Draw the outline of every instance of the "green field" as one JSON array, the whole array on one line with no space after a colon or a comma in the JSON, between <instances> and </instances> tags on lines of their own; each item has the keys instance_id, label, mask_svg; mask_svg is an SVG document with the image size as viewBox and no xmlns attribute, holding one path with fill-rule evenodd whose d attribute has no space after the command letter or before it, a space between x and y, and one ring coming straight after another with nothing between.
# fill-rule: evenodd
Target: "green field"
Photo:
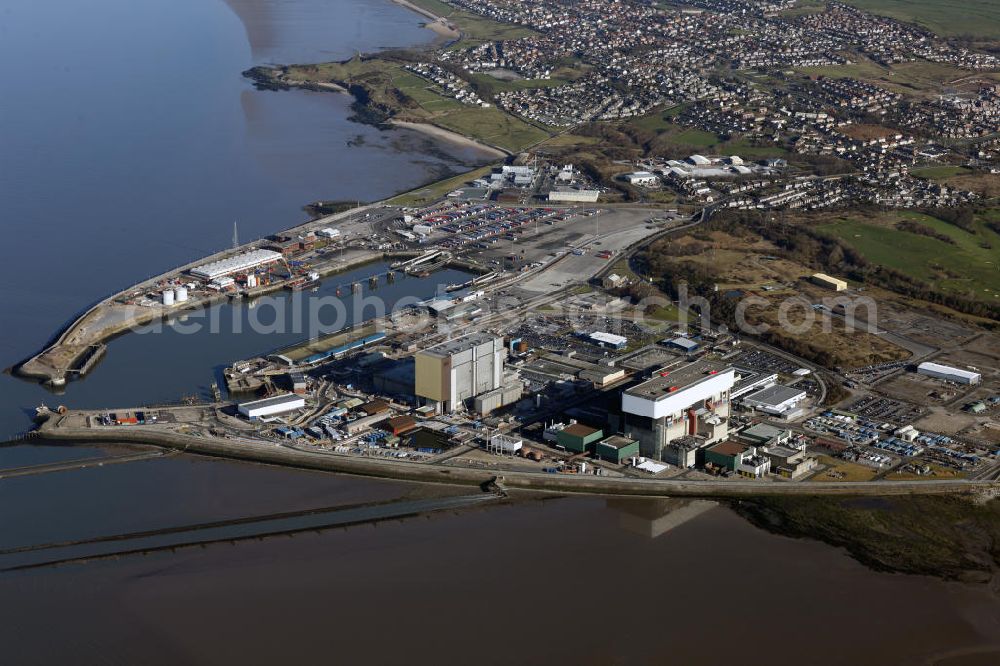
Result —
<instances>
[{"instance_id":1,"label":"green field","mask_svg":"<svg viewBox=\"0 0 1000 666\"><path fill-rule=\"evenodd\" d=\"M687 129L669 138L669 142L679 145L687 145L702 148L709 148L714 147L720 144L720 139L716 134L698 129Z\"/></svg>"},{"instance_id":2,"label":"green field","mask_svg":"<svg viewBox=\"0 0 1000 666\"><path fill-rule=\"evenodd\" d=\"M478 82L486 84L493 88L496 92L500 92L554 87L563 85L568 82L564 79L559 78L541 79L526 79L504 80L482 73L472 74L472 79Z\"/></svg>"},{"instance_id":3,"label":"green field","mask_svg":"<svg viewBox=\"0 0 1000 666\"><path fill-rule=\"evenodd\" d=\"M779 158L788 156L790 151L784 145L772 143L762 146L753 145L745 139L741 138L722 144L719 150L720 154L735 155L745 158L756 159L771 157Z\"/></svg>"},{"instance_id":4,"label":"green field","mask_svg":"<svg viewBox=\"0 0 1000 666\"><path fill-rule=\"evenodd\" d=\"M827 4L819 0L800 0L795 7L781 12L781 16L791 18L824 12Z\"/></svg>"},{"instance_id":5,"label":"green field","mask_svg":"<svg viewBox=\"0 0 1000 666\"><path fill-rule=\"evenodd\" d=\"M433 91L429 82L414 74L401 69L392 76L392 82L396 87L414 100L425 110L432 113L451 111L463 108L462 104L455 99L442 96Z\"/></svg>"},{"instance_id":6,"label":"green field","mask_svg":"<svg viewBox=\"0 0 1000 666\"><path fill-rule=\"evenodd\" d=\"M446 16L455 10L452 7L446 3L439 0L409 0L412 4L420 7L438 16Z\"/></svg>"},{"instance_id":7,"label":"green field","mask_svg":"<svg viewBox=\"0 0 1000 666\"><path fill-rule=\"evenodd\" d=\"M661 109L641 117L630 120L629 124L649 131L653 131L658 133L677 128L673 123L673 119L680 115L688 105L676 105L666 109Z\"/></svg>"},{"instance_id":8,"label":"green field","mask_svg":"<svg viewBox=\"0 0 1000 666\"><path fill-rule=\"evenodd\" d=\"M835 65L820 67L800 68L796 70L811 76L825 76L833 78L853 78L870 82L905 95L916 96L923 96L940 93L942 88L959 79L968 79L970 72L943 64L920 60L886 67L867 59L854 56L855 61L847 65ZM1000 81L1000 73L982 72L978 76Z\"/></svg>"},{"instance_id":9,"label":"green field","mask_svg":"<svg viewBox=\"0 0 1000 666\"><path fill-rule=\"evenodd\" d=\"M972 173L970 169L959 166L937 166L914 169L910 173L915 176L932 180L942 180L961 175Z\"/></svg>"},{"instance_id":10,"label":"green field","mask_svg":"<svg viewBox=\"0 0 1000 666\"><path fill-rule=\"evenodd\" d=\"M512 152L517 152L543 140L549 136L546 132L499 110L494 107L485 109L465 106L464 107L433 119L434 124L506 149Z\"/></svg>"},{"instance_id":11,"label":"green field","mask_svg":"<svg viewBox=\"0 0 1000 666\"><path fill-rule=\"evenodd\" d=\"M819 225L817 229L840 239L860 252L872 263L888 267L932 284L943 291L971 295L982 300L1000 300L1000 235L986 228L983 217L976 220L976 234L969 233L941 220L917 213L890 214L886 219L865 221L847 218ZM892 221L910 220L932 228L954 240L955 246L930 237L901 231L893 228ZM981 243L990 244L990 248L983 248Z\"/></svg>"},{"instance_id":12,"label":"green field","mask_svg":"<svg viewBox=\"0 0 1000 666\"><path fill-rule=\"evenodd\" d=\"M600 138L588 136L583 136L571 133L563 133L549 139L543 144L549 148L562 147L587 146L600 143Z\"/></svg>"},{"instance_id":13,"label":"green field","mask_svg":"<svg viewBox=\"0 0 1000 666\"><path fill-rule=\"evenodd\" d=\"M493 166L486 166L440 181L428 185L397 196L389 201L394 204L405 206L419 206L437 200L451 192L476 179L485 176L491 172Z\"/></svg>"},{"instance_id":14,"label":"green field","mask_svg":"<svg viewBox=\"0 0 1000 666\"><path fill-rule=\"evenodd\" d=\"M862 9L901 20L919 24L941 35L949 36L964 35L990 39L1000 39L1000 3L995 0L905 0L846 0L847 4L853 5Z\"/></svg>"},{"instance_id":15,"label":"green field","mask_svg":"<svg viewBox=\"0 0 1000 666\"><path fill-rule=\"evenodd\" d=\"M850 64L840 65L830 65L802 68L798 70L813 76L823 76L833 78L852 78L864 80L877 79L881 80L889 74L889 69L868 59L859 59Z\"/></svg>"}]
</instances>

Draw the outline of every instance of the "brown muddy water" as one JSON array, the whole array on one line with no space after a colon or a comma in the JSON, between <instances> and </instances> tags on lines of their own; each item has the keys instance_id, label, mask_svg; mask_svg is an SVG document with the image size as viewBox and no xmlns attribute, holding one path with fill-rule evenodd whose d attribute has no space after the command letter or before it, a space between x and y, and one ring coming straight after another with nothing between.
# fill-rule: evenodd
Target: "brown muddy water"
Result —
<instances>
[{"instance_id":1,"label":"brown muddy water","mask_svg":"<svg viewBox=\"0 0 1000 666\"><path fill-rule=\"evenodd\" d=\"M840 550L814 541L789 539L757 529L722 505L682 500L539 499L531 498L367 525L0 575L0 635L7 663L212 664L335 663L418 664L988 664L997 663L1000 602L987 588L868 570ZM388 482L181 456L169 459L46 475L0 487L5 516L3 547L74 537L332 504L431 496L469 490Z\"/></svg>"}]
</instances>

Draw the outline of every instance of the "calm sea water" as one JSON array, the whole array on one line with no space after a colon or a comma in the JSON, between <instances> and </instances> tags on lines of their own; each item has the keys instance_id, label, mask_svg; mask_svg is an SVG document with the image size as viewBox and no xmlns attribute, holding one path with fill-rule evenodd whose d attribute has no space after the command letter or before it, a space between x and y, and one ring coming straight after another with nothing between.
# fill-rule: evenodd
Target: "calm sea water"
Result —
<instances>
[{"instance_id":1,"label":"calm sea water","mask_svg":"<svg viewBox=\"0 0 1000 666\"><path fill-rule=\"evenodd\" d=\"M676 503L586 498L489 507L336 530L0 575L0 634L7 663L212 664L309 664L321 661L356 664L681 664L866 665L939 663L930 657L995 648L1000 619L996 599L986 588L970 588L924 578L881 574L866 569L842 552L814 542L776 537L755 528L720 506L668 528ZM98 499L92 506L69 507L60 523L81 517L94 528L171 524L201 502L204 517L240 515L245 511L384 497L402 489L366 481L213 462L175 460L94 470L94 481L153 504L143 522L119 500ZM157 465L179 466L183 475L175 486L163 489ZM994 665L996 653L945 663ZM41 540L50 530L37 526L21 530ZM62 528L61 533L88 534L87 527ZM108 512L109 517L91 521L92 512Z\"/></svg>"},{"instance_id":2,"label":"calm sea water","mask_svg":"<svg viewBox=\"0 0 1000 666\"><path fill-rule=\"evenodd\" d=\"M5 368L35 352L66 321L85 306L132 282L229 245L235 219L243 238L255 238L305 220L301 207L312 200L375 200L483 160L481 152L432 141L415 131L383 131L348 121L350 97L331 93L255 91L239 73L254 64L342 59L362 50L430 43L434 35L420 25L422 18L385 0L104 0L95 4L68 0L7 0L0 7L0 149L0 219L5 240L0 245L0 314L0 360ZM124 340L91 379L70 387L62 400L75 405L103 404L131 394L142 401L176 398L211 380L206 371L232 355L216 356L219 344L179 353L170 343ZM43 388L0 376L0 437L27 428L26 412L42 401L56 402ZM164 356L181 371L173 378L159 376ZM240 351L260 350L244 340ZM131 350L128 365L119 360Z\"/></svg>"}]
</instances>

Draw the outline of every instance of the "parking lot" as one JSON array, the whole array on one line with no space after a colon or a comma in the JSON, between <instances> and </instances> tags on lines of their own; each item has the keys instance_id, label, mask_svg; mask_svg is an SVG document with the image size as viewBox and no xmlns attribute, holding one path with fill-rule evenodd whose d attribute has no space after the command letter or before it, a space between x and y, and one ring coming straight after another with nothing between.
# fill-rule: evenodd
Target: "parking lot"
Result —
<instances>
[{"instance_id":1,"label":"parking lot","mask_svg":"<svg viewBox=\"0 0 1000 666\"><path fill-rule=\"evenodd\" d=\"M800 366L780 356L758 349L748 349L729 361L734 365L766 373L777 373L783 375L791 375L802 366Z\"/></svg>"},{"instance_id":2,"label":"parking lot","mask_svg":"<svg viewBox=\"0 0 1000 666\"><path fill-rule=\"evenodd\" d=\"M913 404L877 395L868 395L851 404L846 410L859 416L878 421L888 421L898 425L910 424L918 420L927 413L927 409Z\"/></svg>"}]
</instances>

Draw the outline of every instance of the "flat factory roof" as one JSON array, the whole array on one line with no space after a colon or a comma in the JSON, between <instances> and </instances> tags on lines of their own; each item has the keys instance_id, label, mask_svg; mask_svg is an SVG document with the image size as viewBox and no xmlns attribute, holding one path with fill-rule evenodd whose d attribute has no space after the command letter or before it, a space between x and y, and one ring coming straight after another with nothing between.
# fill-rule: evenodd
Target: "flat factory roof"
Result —
<instances>
[{"instance_id":1,"label":"flat factory roof","mask_svg":"<svg viewBox=\"0 0 1000 666\"><path fill-rule=\"evenodd\" d=\"M686 350L691 350L696 348L700 345L695 341L684 337L676 337L668 341L667 343Z\"/></svg>"},{"instance_id":2,"label":"flat factory roof","mask_svg":"<svg viewBox=\"0 0 1000 666\"><path fill-rule=\"evenodd\" d=\"M749 449L747 447L734 441L728 440L712 446L707 450L720 455L733 456L743 453Z\"/></svg>"},{"instance_id":3,"label":"flat factory roof","mask_svg":"<svg viewBox=\"0 0 1000 666\"><path fill-rule=\"evenodd\" d=\"M572 424L564 428L560 431L569 435L579 437L585 437L600 431L596 429L578 423L576 424Z\"/></svg>"},{"instance_id":4,"label":"flat factory roof","mask_svg":"<svg viewBox=\"0 0 1000 666\"><path fill-rule=\"evenodd\" d=\"M750 439L762 441L770 440L783 434L784 430L765 423L758 423L740 432L739 435Z\"/></svg>"},{"instance_id":5,"label":"flat factory roof","mask_svg":"<svg viewBox=\"0 0 1000 666\"><path fill-rule=\"evenodd\" d=\"M435 345L421 352L422 354L440 357L447 357L474 347L494 341L498 337L488 333L479 332L473 333Z\"/></svg>"},{"instance_id":6,"label":"flat factory roof","mask_svg":"<svg viewBox=\"0 0 1000 666\"><path fill-rule=\"evenodd\" d=\"M636 440L629 439L625 437L617 435L613 435L597 443L601 446L605 446L613 448L617 450L623 449L636 443Z\"/></svg>"},{"instance_id":7,"label":"flat factory roof","mask_svg":"<svg viewBox=\"0 0 1000 666\"><path fill-rule=\"evenodd\" d=\"M923 362L918 365L918 371L944 373L949 374L965 378L969 380L974 380L981 377L980 373L974 372L940 364L932 362Z\"/></svg>"},{"instance_id":8,"label":"flat factory roof","mask_svg":"<svg viewBox=\"0 0 1000 666\"><path fill-rule=\"evenodd\" d=\"M262 265L279 261L283 257L280 253L270 250L258 249L195 267L190 270L191 275L208 279L213 279L243 270L248 270Z\"/></svg>"},{"instance_id":9,"label":"flat factory roof","mask_svg":"<svg viewBox=\"0 0 1000 666\"><path fill-rule=\"evenodd\" d=\"M296 394L288 393L248 402L238 404L240 408L251 409L274 406L300 402L304 402L304 398Z\"/></svg>"},{"instance_id":10,"label":"flat factory roof","mask_svg":"<svg viewBox=\"0 0 1000 666\"><path fill-rule=\"evenodd\" d=\"M687 388L723 372L734 370L731 366L708 360L701 360L675 368L667 368L654 372L654 377L626 390L626 394L645 399L653 400L672 394L679 390Z\"/></svg>"},{"instance_id":11,"label":"flat factory roof","mask_svg":"<svg viewBox=\"0 0 1000 666\"><path fill-rule=\"evenodd\" d=\"M592 333L591 333L589 337L594 340L605 343L616 345L622 345L627 344L628 340L626 337L601 331L597 331Z\"/></svg>"},{"instance_id":12,"label":"flat factory roof","mask_svg":"<svg viewBox=\"0 0 1000 666\"><path fill-rule=\"evenodd\" d=\"M788 459L800 454L799 450L783 446L775 446L767 449L767 453L777 457Z\"/></svg>"},{"instance_id":13,"label":"flat factory roof","mask_svg":"<svg viewBox=\"0 0 1000 666\"><path fill-rule=\"evenodd\" d=\"M806 391L782 385L775 385L750 394L743 400L773 406L777 406L792 400L806 396Z\"/></svg>"}]
</instances>

